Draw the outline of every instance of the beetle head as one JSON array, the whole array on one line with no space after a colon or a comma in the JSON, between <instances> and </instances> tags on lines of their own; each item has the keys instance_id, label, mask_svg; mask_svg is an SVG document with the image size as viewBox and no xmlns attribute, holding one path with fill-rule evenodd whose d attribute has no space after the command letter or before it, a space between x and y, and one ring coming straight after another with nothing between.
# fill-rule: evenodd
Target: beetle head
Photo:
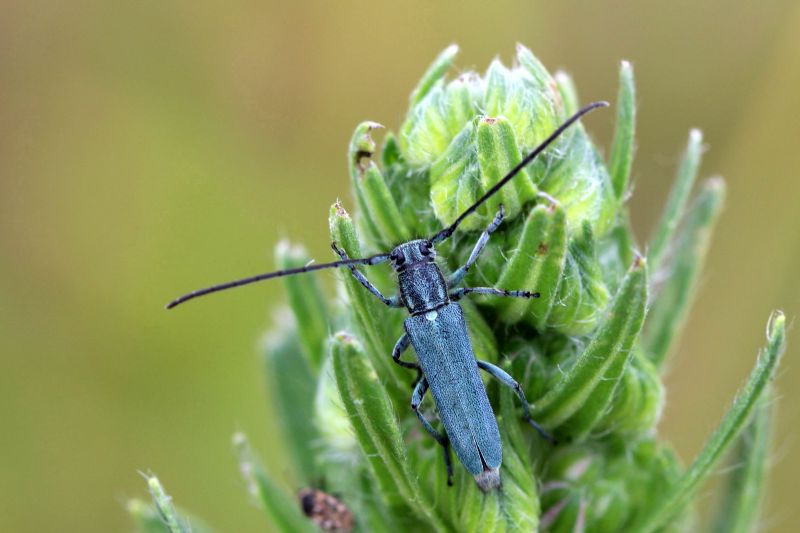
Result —
<instances>
[{"instance_id":1,"label":"beetle head","mask_svg":"<svg viewBox=\"0 0 800 533\"><path fill-rule=\"evenodd\" d=\"M421 263L430 263L434 261L436 254L434 246L430 240L424 239L418 239L401 244L393 249L389 257L393 268L398 272L403 270L409 265Z\"/></svg>"}]
</instances>

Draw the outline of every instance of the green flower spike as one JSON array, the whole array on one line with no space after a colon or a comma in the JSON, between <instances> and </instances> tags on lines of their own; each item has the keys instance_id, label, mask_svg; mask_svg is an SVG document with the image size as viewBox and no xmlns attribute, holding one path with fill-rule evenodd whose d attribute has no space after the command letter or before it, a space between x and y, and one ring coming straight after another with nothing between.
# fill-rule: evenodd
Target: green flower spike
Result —
<instances>
[{"instance_id":1,"label":"green flower spike","mask_svg":"<svg viewBox=\"0 0 800 533\"><path fill-rule=\"evenodd\" d=\"M757 522L769 448L772 380L785 344L785 317L776 311L769 323L766 345L744 387L698 456L685 467L655 429L665 401L660 373L677 349L726 190L720 177L707 180L693 193L701 161L702 134L693 129L662 216L649 242L637 247L627 212L635 141L636 91L631 63L620 63L615 132L606 162L581 123L572 128L437 247L442 268L452 270L465 263L479 234L503 203L507 215L466 280L466 285L538 291L541 298L530 300L483 297L462 301L476 357L499 365L521 383L534 417L559 443L548 443L527 426L516 396L493 381L486 382L503 441L502 490L481 493L470 474L455 460L453 486L448 488L441 447L425 432L409 406L414 374L392 362L391 351L403 328L404 312L383 306L343 269L337 273L338 297L320 288L313 274L283 278L290 306L276 314L278 326L266 336L264 361L272 409L282 428L290 461L281 465L279 485L255 457L243 436L234 438L244 476L276 532L318 531L300 511L295 491L319 483L343 502L355 517L356 531L561 532L678 532L694 530L697 492L730 450L733 465L720 487L719 510L710 523L717 532L751 532ZM410 96L409 110L397 133L386 132L380 149L373 136L381 126L372 121L357 125L347 153L356 209L352 218L339 201L328 212L331 236L350 257L363 257L442 229L491 187L581 104L572 79L565 73L550 74L528 49L518 45L513 66L494 61L484 74L466 70L447 80L458 49L451 45L434 61ZM128 507L141 531L185 532L190 521L177 513L155 478L148 478L155 505L132 501ZM277 268L297 267L310 261L301 247L280 243L276 251ZM383 294L394 295L398 287L388 266L362 267ZM429 398L420 406L426 417L439 427L435 406Z\"/></svg>"},{"instance_id":2,"label":"green flower spike","mask_svg":"<svg viewBox=\"0 0 800 533\"><path fill-rule=\"evenodd\" d=\"M212 529L199 520L184 513L179 513L172 504L172 500L163 487L157 477L150 475L145 475L146 482L152 499L152 505L137 499L128 500L127 508L139 531L143 533L213 533Z\"/></svg>"}]
</instances>

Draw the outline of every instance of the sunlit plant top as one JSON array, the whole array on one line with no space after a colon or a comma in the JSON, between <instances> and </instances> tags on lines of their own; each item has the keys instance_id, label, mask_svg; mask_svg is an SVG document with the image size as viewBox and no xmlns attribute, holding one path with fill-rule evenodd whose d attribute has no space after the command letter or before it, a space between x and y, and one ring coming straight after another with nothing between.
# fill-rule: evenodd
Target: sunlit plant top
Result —
<instances>
[{"instance_id":1,"label":"sunlit plant top","mask_svg":"<svg viewBox=\"0 0 800 533\"><path fill-rule=\"evenodd\" d=\"M441 268L451 271L466 261L478 235L503 203L507 215L466 280L468 285L538 291L539 299L478 298L462 302L476 356L501 367L520 382L537 421L558 440L555 445L545 441L524 423L514 394L490 381L486 382L503 440L502 488L483 494L457 461L453 488L447 486L440 447L424 431L408 404L416 374L393 363L390 356L407 314L384 307L343 269L336 297L320 290L313 274L285 278L290 312L280 314L265 343L265 375L292 462L273 478L256 459L243 435L235 437L244 476L278 531L490 531L615 532L688 531L694 529L697 490L727 450L734 450L736 467L726 475L719 512L710 519L717 531L750 531L756 525L768 443L770 382L784 347L785 317L777 311L769 320L766 343L746 384L698 456L685 466L655 430L664 405L663 368L676 349L724 196L724 182L717 177L694 187L700 163L702 135L692 131L659 224L646 244L636 242L627 212L634 147L635 95L632 66L621 63L614 140L605 158L579 123L465 222L438 251ZM411 94L409 112L396 133L386 132L380 150L373 138L377 122L358 124L349 147L349 169L355 201L354 218L337 201L329 212L331 236L352 258L385 251L402 242L436 233L459 215L580 106L572 79L565 73L550 74L528 49L519 45L512 67L494 60L484 74L468 71L446 78L458 49L451 45L435 60ZM149 479L154 505L133 501L129 507L142 531L211 531L175 511L156 478ZM335 495L353 517L352 526L332 526L299 504L295 492L310 485ZM277 268L299 267L310 261L303 248L283 242L277 246ZM376 266L365 272L384 294L395 294L398 286L388 266ZM422 407L435 426L438 416L430 398Z\"/></svg>"}]
</instances>

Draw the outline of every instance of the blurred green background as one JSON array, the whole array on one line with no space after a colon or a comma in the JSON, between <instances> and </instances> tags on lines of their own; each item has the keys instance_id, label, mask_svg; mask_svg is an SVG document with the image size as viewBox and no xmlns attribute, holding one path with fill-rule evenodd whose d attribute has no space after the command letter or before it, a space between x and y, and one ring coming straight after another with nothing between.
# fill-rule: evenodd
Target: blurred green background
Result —
<instances>
[{"instance_id":1,"label":"blurred green background","mask_svg":"<svg viewBox=\"0 0 800 533\"><path fill-rule=\"evenodd\" d=\"M267 406L257 346L282 295L279 282L231 292L167 313L162 306L172 296L207 284L272 268L272 247L282 236L306 243L315 257L328 260L327 208L339 196L352 208L344 154L353 126L368 118L395 128L402 120L409 92L436 53L452 42L462 45L458 66L483 70L496 54L509 62L517 41L527 44L551 70L564 68L573 74L583 99L615 99L618 60L634 61L640 103L633 214L639 237L646 237L657 216L690 127L702 127L709 147L702 174L722 173L729 183L728 199L689 326L668 374L668 405L659 430L690 460L717 422L752 366L771 308L783 307L791 320L800 310L797 273L800 268L800 119L797 111L800 82L800 7L796 1L550 2L343 2L33 1L5 0L0 21L0 529L5 532L130 531L123 501L145 493L140 471L155 471L181 506L194 510L223 532L261 531L269 527L257 507L249 503L231 450L230 436L237 428L248 432L276 477L281 478L283 453ZM779 417L765 530L793 531L798 518L795 489L800 457L795 448L800 382L793 331L779 380ZM598 141L608 147L614 114L605 111L586 121ZM330 288L334 274L320 275Z\"/></svg>"}]
</instances>

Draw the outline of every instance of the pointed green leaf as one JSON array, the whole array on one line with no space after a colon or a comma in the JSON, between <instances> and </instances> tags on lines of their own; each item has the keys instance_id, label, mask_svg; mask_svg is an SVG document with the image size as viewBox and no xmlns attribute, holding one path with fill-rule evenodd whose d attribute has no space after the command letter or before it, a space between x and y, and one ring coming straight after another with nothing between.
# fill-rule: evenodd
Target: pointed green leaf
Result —
<instances>
[{"instance_id":1,"label":"pointed green leaf","mask_svg":"<svg viewBox=\"0 0 800 533\"><path fill-rule=\"evenodd\" d=\"M356 518L356 531L383 532L397 531L401 526L380 498L375 497L379 490L371 475L353 430L346 410L341 400L334 373L332 357L328 357L320 373L315 400L314 422L320 436L313 444L313 458L318 466L318 477L311 486L323 480L348 507Z\"/></svg>"},{"instance_id":2,"label":"pointed green leaf","mask_svg":"<svg viewBox=\"0 0 800 533\"><path fill-rule=\"evenodd\" d=\"M314 402L316 382L298 341L299 335L294 320L290 316L280 319L281 327L266 336L263 349L265 378L268 393L271 397L270 408L275 413L289 452L294 470L295 478L298 482L306 485L314 482L319 476L314 460L315 454L314 446L319 437L313 422ZM311 276L294 276L300 278Z\"/></svg>"},{"instance_id":3,"label":"pointed green leaf","mask_svg":"<svg viewBox=\"0 0 800 533\"><path fill-rule=\"evenodd\" d=\"M351 312L360 337L363 341L368 355L373 365L382 376L387 386L397 393L404 391L407 395L408 385L401 381L400 371L404 370L391 361L391 351L397 338L399 338L401 330L393 331L388 326L394 323L388 315L394 310L387 310L385 305L371 294L345 269L341 269L341 279L346 291ZM352 220L338 201L330 209L329 222L332 239L352 258L363 257L362 250Z\"/></svg>"},{"instance_id":4,"label":"pointed green leaf","mask_svg":"<svg viewBox=\"0 0 800 533\"><path fill-rule=\"evenodd\" d=\"M132 518L138 532L141 533L171 533L153 505L144 501L137 499L131 499L126 504L126 508L129 514Z\"/></svg>"},{"instance_id":5,"label":"pointed green leaf","mask_svg":"<svg viewBox=\"0 0 800 533\"><path fill-rule=\"evenodd\" d=\"M138 499L132 499L127 502L126 507L133 520L137 530L141 533L171 533L169 527L157 510L154 504L145 502ZM213 533L213 529L211 528L201 520L181 510L176 510L180 520L184 520L184 525L190 529L191 533Z\"/></svg>"},{"instance_id":6,"label":"pointed green leaf","mask_svg":"<svg viewBox=\"0 0 800 533\"><path fill-rule=\"evenodd\" d=\"M552 308L555 303L566 256L567 244L567 233L565 211L557 204L537 205L530 211L518 240L518 246L510 254L496 286L511 290L528 290L540 293L540 298L531 300L515 299L495 299L495 305L501 309L503 318L509 321L515 321L524 316L528 316L533 324L540 330L544 329Z\"/></svg>"},{"instance_id":7,"label":"pointed green leaf","mask_svg":"<svg viewBox=\"0 0 800 533\"><path fill-rule=\"evenodd\" d=\"M490 116L504 116L507 104L513 95L514 87L513 88L514 81L510 70L506 67L498 59L494 59L491 63L486 73L485 78L486 87L484 97L484 106L486 114Z\"/></svg>"},{"instance_id":8,"label":"pointed green leaf","mask_svg":"<svg viewBox=\"0 0 800 533\"><path fill-rule=\"evenodd\" d=\"M367 205L370 215L382 237L382 242L391 246L411 239L411 234L405 224L398 207L381 172L375 164L370 161L355 186L361 188L361 193Z\"/></svg>"},{"instance_id":9,"label":"pointed green leaf","mask_svg":"<svg viewBox=\"0 0 800 533\"><path fill-rule=\"evenodd\" d=\"M454 44L449 46L443 51L439 55L429 67L426 71L414 90L412 92L410 96L410 106L412 107L420 102L429 92L432 87L440 80L441 80L452 65L453 61L459 50L458 46Z\"/></svg>"},{"instance_id":10,"label":"pointed green leaf","mask_svg":"<svg viewBox=\"0 0 800 533\"><path fill-rule=\"evenodd\" d=\"M627 191L635 144L635 116L636 98L633 69L629 61L622 61L620 66L619 79L619 90L617 100L617 113L615 130L609 163L611 178L617 198L622 200Z\"/></svg>"},{"instance_id":11,"label":"pointed green leaf","mask_svg":"<svg viewBox=\"0 0 800 533\"><path fill-rule=\"evenodd\" d=\"M680 514L694 495L702 482L706 480L722 455L740 434L771 380L785 347L785 316L780 312L776 312L771 316L767 331L767 345L760 354L747 382L735 399L731 408L723 418L720 424L687 471L674 485L662 490L661 496L653 507L641 515L630 532L654 532L664 526L676 516Z\"/></svg>"},{"instance_id":12,"label":"pointed green leaf","mask_svg":"<svg viewBox=\"0 0 800 533\"><path fill-rule=\"evenodd\" d=\"M429 235L442 228L430 208L430 180L426 169L413 170L408 167L401 152L399 141L395 134L389 131L384 138L384 142L381 152L381 159L385 181L395 201L406 226L411 229L414 235ZM468 122L469 118L465 117L462 124Z\"/></svg>"},{"instance_id":13,"label":"pointed green leaf","mask_svg":"<svg viewBox=\"0 0 800 533\"><path fill-rule=\"evenodd\" d=\"M498 60L494 60L485 75L485 89L483 97L483 104L480 108L481 112L488 117L505 118L511 125L520 148L526 151L532 149L551 133L557 125L553 103L550 98L549 88L538 79L520 63L520 67L509 70ZM526 169L538 182L544 169L543 163L537 162ZM545 76L549 76L543 68Z\"/></svg>"},{"instance_id":14,"label":"pointed green leaf","mask_svg":"<svg viewBox=\"0 0 800 533\"><path fill-rule=\"evenodd\" d=\"M383 144L380 151L380 161L383 168L387 169L393 165L402 163L402 153L401 153L397 138L394 132L389 131L385 134Z\"/></svg>"},{"instance_id":15,"label":"pointed green leaf","mask_svg":"<svg viewBox=\"0 0 800 533\"><path fill-rule=\"evenodd\" d=\"M661 274L661 262L666 251L670 244L682 217L692 188L696 178L701 160L702 150L702 131L694 129L690 131L688 142L664 211L651 239L649 248L648 259L654 280L658 280Z\"/></svg>"},{"instance_id":16,"label":"pointed green leaf","mask_svg":"<svg viewBox=\"0 0 800 533\"><path fill-rule=\"evenodd\" d=\"M332 358L328 356L318 379L314 400L314 422L321 439L314 454L319 461L320 467L324 472L326 477L337 479L337 490L348 493L347 489L350 485L354 492L358 492L361 482L359 469L354 469L353 465L358 463L360 458L357 440L353 434L347 413L339 399L339 394L332 366Z\"/></svg>"},{"instance_id":17,"label":"pointed green leaf","mask_svg":"<svg viewBox=\"0 0 800 533\"><path fill-rule=\"evenodd\" d=\"M502 496L499 491L493 491L486 493L481 492L477 487L472 476L462 468L460 469L456 467L455 486L447 489L450 497L448 503L454 513L452 531L475 533L500 533L505 531L506 522L503 517Z\"/></svg>"},{"instance_id":18,"label":"pointed green leaf","mask_svg":"<svg viewBox=\"0 0 800 533\"><path fill-rule=\"evenodd\" d=\"M192 533L192 528L189 522L178 514L172 502L172 498L168 495L156 476L152 475L146 475L147 486L153 501L155 512L163 527L163 530L170 533Z\"/></svg>"},{"instance_id":19,"label":"pointed green leaf","mask_svg":"<svg viewBox=\"0 0 800 533\"><path fill-rule=\"evenodd\" d=\"M538 185L539 189L556 198L566 211L570 231L579 231L584 220L589 220L596 236L602 237L610 230L616 218L619 202L614 193L610 177L603 161L590 139L583 125L578 123L563 134L558 149L549 151L554 159L548 167L548 171Z\"/></svg>"},{"instance_id":20,"label":"pointed green leaf","mask_svg":"<svg viewBox=\"0 0 800 533\"><path fill-rule=\"evenodd\" d=\"M473 204L477 199L480 192L480 172L475 145L475 127L473 122L468 122L452 141L441 156L433 164L430 170L430 199L437 219L443 224L451 224L458 215ZM464 220L460 227L463 231L482 229L488 222L486 215L476 214Z\"/></svg>"},{"instance_id":21,"label":"pointed green leaf","mask_svg":"<svg viewBox=\"0 0 800 533\"><path fill-rule=\"evenodd\" d=\"M475 119L478 112L475 105L473 92L476 79L467 73L462 75L448 83L441 93L441 97L438 102L430 102L436 105L444 123L448 142L461 131L465 124Z\"/></svg>"},{"instance_id":22,"label":"pointed green leaf","mask_svg":"<svg viewBox=\"0 0 800 533\"><path fill-rule=\"evenodd\" d=\"M587 323L573 331L579 323L580 314L584 307L584 301L588 295L584 294L581 278L580 269L571 251L575 243L575 238L569 244L559 284L554 298L555 302L548 317L547 326L559 332L584 334L593 329L594 321ZM602 309L593 309L592 311L598 312Z\"/></svg>"},{"instance_id":23,"label":"pointed green leaf","mask_svg":"<svg viewBox=\"0 0 800 533\"><path fill-rule=\"evenodd\" d=\"M236 433L233 438L233 443L238 456L241 473L245 480L252 496L258 499L277 530L286 533L319 533L315 525L302 514L297 498L288 494L275 483L255 456L245 435L241 433Z\"/></svg>"},{"instance_id":24,"label":"pointed green leaf","mask_svg":"<svg viewBox=\"0 0 800 533\"><path fill-rule=\"evenodd\" d=\"M424 168L438 159L465 125L475 117L477 113L473 92L480 87L481 82L474 74L466 73L446 84L437 83L421 101L410 109L407 118L400 131L399 141L405 160L414 168Z\"/></svg>"},{"instance_id":25,"label":"pointed green leaf","mask_svg":"<svg viewBox=\"0 0 800 533\"><path fill-rule=\"evenodd\" d=\"M655 298L644 336L644 344L650 358L657 366L661 366L680 335L687 317L691 303L697 291L697 281L706 257L715 223L721 211L725 192L724 182L720 179L712 179L705 183L693 206L687 215L682 229L673 246L674 250L669 263L669 276L664 282Z\"/></svg>"},{"instance_id":26,"label":"pointed green leaf","mask_svg":"<svg viewBox=\"0 0 800 533\"><path fill-rule=\"evenodd\" d=\"M370 216L366 199L362 188L358 186L362 170L362 158L371 156L375 148L375 144L370 135L371 130L383 127L379 124L372 122L364 122L357 127L351 139L348 156L349 170L353 192L359 209L359 225L372 243L381 243L381 235L376 223Z\"/></svg>"},{"instance_id":27,"label":"pointed green leaf","mask_svg":"<svg viewBox=\"0 0 800 533\"><path fill-rule=\"evenodd\" d=\"M527 151L532 149L554 131L565 117L562 112L561 98L555 81L550 73L528 48L518 43L516 50L520 69L513 69L520 87L514 100L515 107L509 108L502 114L514 125L520 147ZM538 171L528 168L535 181L540 181L541 177L537 177ZM558 140L555 146L555 152L565 145ZM545 169L543 164L540 169Z\"/></svg>"},{"instance_id":28,"label":"pointed green leaf","mask_svg":"<svg viewBox=\"0 0 800 533\"><path fill-rule=\"evenodd\" d=\"M561 98L564 116L570 116L579 110L579 100L576 87L573 80L569 74L563 71L557 71L554 77L560 98Z\"/></svg>"},{"instance_id":29,"label":"pointed green leaf","mask_svg":"<svg viewBox=\"0 0 800 533\"><path fill-rule=\"evenodd\" d=\"M606 286L609 291L615 292L624 276L628 266L633 261L634 253L638 248L632 232L627 209L623 206L621 210L621 215L614 227L598 244L598 257Z\"/></svg>"},{"instance_id":30,"label":"pointed green leaf","mask_svg":"<svg viewBox=\"0 0 800 533\"><path fill-rule=\"evenodd\" d=\"M435 473L427 484L436 490L432 505L436 512L440 513L451 531L457 531L464 530L464 523L477 522L477 517L468 516L466 520L461 515L466 511L478 515L482 499L475 485L474 479L465 469L456 467L458 463L456 458L454 465L453 486L447 486L445 467L444 469L442 452L435 447L429 455L428 464L420 464L420 471L426 471Z\"/></svg>"},{"instance_id":31,"label":"pointed green leaf","mask_svg":"<svg viewBox=\"0 0 800 533\"><path fill-rule=\"evenodd\" d=\"M410 234L400 214L398 206L387 185L380 170L371 159L377 146L371 136L371 132L381 126L374 122L363 122L355 129L350 144L350 151L349 155L351 179L356 198L365 220L365 224L371 232L377 232L378 242L386 245L410 239Z\"/></svg>"},{"instance_id":32,"label":"pointed green leaf","mask_svg":"<svg viewBox=\"0 0 800 533\"><path fill-rule=\"evenodd\" d=\"M655 426L663 409L664 399L664 392L657 368L637 349L631 362L626 368L620 383L615 392L613 403L608 412L598 423L597 430L601 432L606 431L612 431L624 435L634 435L646 433Z\"/></svg>"},{"instance_id":33,"label":"pointed green leaf","mask_svg":"<svg viewBox=\"0 0 800 533\"><path fill-rule=\"evenodd\" d=\"M503 440L503 466L501 471L503 483L503 497L501 502L505 512L506 531L537 531L539 522L540 506L537 488L537 482L530 459L530 450L522 432L517 399L510 389L503 387L500 394L499 423ZM524 429L530 429L526 423Z\"/></svg>"},{"instance_id":34,"label":"pointed green leaf","mask_svg":"<svg viewBox=\"0 0 800 533\"><path fill-rule=\"evenodd\" d=\"M505 522L503 515L503 511L499 501L502 497L497 490L482 495L483 499L479 508L481 512L478 516L477 523L466 528L464 530L471 533L482 533L486 532L493 533L501 533L505 531Z\"/></svg>"},{"instance_id":35,"label":"pointed green leaf","mask_svg":"<svg viewBox=\"0 0 800 533\"><path fill-rule=\"evenodd\" d=\"M477 151L483 191L488 190L498 182L514 167L522 160L514 132L509 122L503 118L493 118L485 117L479 121L477 129ZM485 205L486 215L491 216L497 212L501 203L504 205L507 220L511 220L517 217L523 204L535 198L538 190L524 169L518 176L501 190L499 194L489 199Z\"/></svg>"},{"instance_id":36,"label":"pointed green leaf","mask_svg":"<svg viewBox=\"0 0 800 533\"><path fill-rule=\"evenodd\" d=\"M359 443L384 497L392 508L404 504L411 508L414 514L436 530L444 530L443 524L424 501L420 501L420 491L414 474L410 471L402 435L390 400L379 377L367 359L358 341L345 333L337 333L332 340L333 367L341 400L344 405Z\"/></svg>"},{"instance_id":37,"label":"pointed green leaf","mask_svg":"<svg viewBox=\"0 0 800 533\"><path fill-rule=\"evenodd\" d=\"M546 68L531 51L531 50L520 43L517 43L516 48L517 55L516 56L518 62L533 79L540 90L545 92L554 91L554 80ZM552 92L546 95L552 99Z\"/></svg>"},{"instance_id":38,"label":"pointed green leaf","mask_svg":"<svg viewBox=\"0 0 800 533\"><path fill-rule=\"evenodd\" d=\"M374 369L370 364L357 340L341 331L332 337L332 363L338 391L356 438L385 499L390 506L395 507L403 504L403 495L413 492L414 484L408 471L405 448L400 430L389 400Z\"/></svg>"},{"instance_id":39,"label":"pointed green leaf","mask_svg":"<svg viewBox=\"0 0 800 533\"><path fill-rule=\"evenodd\" d=\"M772 404L774 400L771 390L766 390L749 422L738 439L731 461L733 469L727 476L725 492L717 511L712 530L718 533L748 533L757 529L765 482L765 474L769 457L769 446L772 421Z\"/></svg>"},{"instance_id":40,"label":"pointed green leaf","mask_svg":"<svg viewBox=\"0 0 800 533\"><path fill-rule=\"evenodd\" d=\"M585 427L602 414L610 399L622 369L631 355L631 350L643 323L647 299L647 274L644 260L637 258L629 270L607 314L605 322L595 334L572 368L566 371L558 383L537 404L534 417L545 427L553 428L562 424L580 410L585 410L579 415L588 420L581 427Z\"/></svg>"},{"instance_id":41,"label":"pointed green leaf","mask_svg":"<svg viewBox=\"0 0 800 533\"><path fill-rule=\"evenodd\" d=\"M541 531L551 532L565 532L585 531L585 515L590 496L589 489L596 488L605 475L604 469L605 465L603 456L590 448L566 445L558 445L548 459L546 472L548 476L541 488L541 494L543 511L540 524Z\"/></svg>"},{"instance_id":42,"label":"pointed green leaf","mask_svg":"<svg viewBox=\"0 0 800 533\"><path fill-rule=\"evenodd\" d=\"M373 155L376 148L376 144L371 135L372 131L383 128L381 124L371 121L364 121L355 128L350 141L348 155L349 170L352 178L354 179L360 175L365 170L367 161L365 159L369 160Z\"/></svg>"},{"instance_id":43,"label":"pointed green leaf","mask_svg":"<svg viewBox=\"0 0 800 533\"><path fill-rule=\"evenodd\" d=\"M284 276L282 278L298 330L298 337L302 345L305 356L314 374L318 373L325 351L325 342L329 333L330 318L322 291L320 289L315 275ZM284 240L278 243L275 250L276 265L278 269L287 269L299 267L309 264L311 260L303 247L298 245L293 246L288 241Z\"/></svg>"},{"instance_id":44,"label":"pointed green leaf","mask_svg":"<svg viewBox=\"0 0 800 533\"><path fill-rule=\"evenodd\" d=\"M594 330L608 302L609 294L604 283L596 251L596 241L589 221L583 220L581 233L575 233L569 243L567 254L556 299L557 305L554 305L548 318L548 325L560 332L571 334L585 334Z\"/></svg>"},{"instance_id":45,"label":"pointed green leaf","mask_svg":"<svg viewBox=\"0 0 800 533\"><path fill-rule=\"evenodd\" d=\"M647 303L646 270L635 264L628 276L632 278L628 283L634 283L627 295L624 291L626 287L624 282L619 297L627 299L627 304L623 309L619 300L615 301L612 311L614 314L622 312L630 322L613 332L605 327L597 335L596 339L605 334L610 334L603 344L610 348L606 355L607 361L597 367L599 380L585 401L583 408L579 409L566 423L562 431L569 435L576 442L583 440L595 427L602 417L606 415L618 386L622 379L634 354L633 346L643 323Z\"/></svg>"}]
</instances>

